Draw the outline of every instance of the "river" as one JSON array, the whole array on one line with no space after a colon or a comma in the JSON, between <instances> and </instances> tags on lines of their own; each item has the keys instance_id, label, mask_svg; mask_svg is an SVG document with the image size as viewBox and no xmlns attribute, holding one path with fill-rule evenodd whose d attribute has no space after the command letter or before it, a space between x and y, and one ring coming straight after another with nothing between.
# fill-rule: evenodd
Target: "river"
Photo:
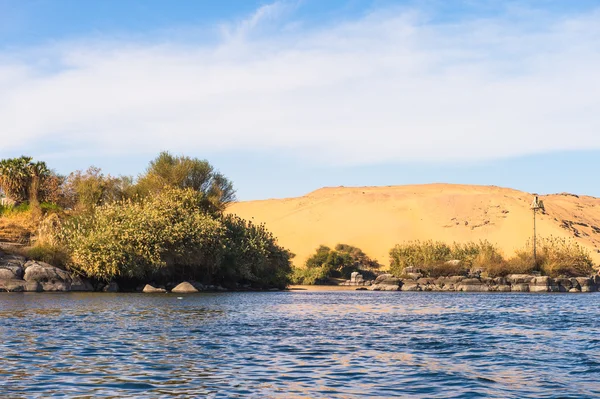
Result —
<instances>
[{"instance_id":1,"label":"river","mask_svg":"<svg viewBox=\"0 0 600 399\"><path fill-rule=\"evenodd\" d=\"M600 398L600 294L492 294L325 291L321 292L204 293L185 296L170 294L102 294L98 293L0 294L0 397L15 398L82 397L145 398L167 397L188 398L379 398L402 397L433 398Z\"/></svg>"}]
</instances>

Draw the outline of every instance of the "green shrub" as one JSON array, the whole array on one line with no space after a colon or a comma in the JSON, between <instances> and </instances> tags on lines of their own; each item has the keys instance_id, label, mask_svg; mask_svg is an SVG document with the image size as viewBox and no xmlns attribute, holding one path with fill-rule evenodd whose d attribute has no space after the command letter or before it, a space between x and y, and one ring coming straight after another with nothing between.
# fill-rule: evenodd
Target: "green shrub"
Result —
<instances>
[{"instance_id":1,"label":"green shrub","mask_svg":"<svg viewBox=\"0 0 600 399\"><path fill-rule=\"evenodd\" d=\"M312 285L327 284L329 277L330 269L326 266L318 266L320 267L300 268L294 268L291 278L291 283L301 285Z\"/></svg>"},{"instance_id":2,"label":"green shrub","mask_svg":"<svg viewBox=\"0 0 600 399\"><path fill-rule=\"evenodd\" d=\"M284 288L290 283L291 261L294 255L278 245L274 236L266 228L262 223L258 225L240 218L234 215L227 215L220 218L225 228L225 250L219 273L223 281L235 281L241 283L249 283L257 288L271 287Z\"/></svg>"},{"instance_id":3,"label":"green shrub","mask_svg":"<svg viewBox=\"0 0 600 399\"><path fill-rule=\"evenodd\" d=\"M378 269L380 265L377 261L367 256L363 251L356 247L345 244L338 244L334 250L326 246L321 245L316 251L317 252L306 260L306 272L296 271L294 276L307 282L303 284L316 284L320 281L324 281L330 278L340 278L349 279L352 272L358 272L363 273L365 277L374 276L374 270Z\"/></svg>"},{"instance_id":4,"label":"green shrub","mask_svg":"<svg viewBox=\"0 0 600 399\"><path fill-rule=\"evenodd\" d=\"M254 225L235 216L215 216L204 211L204 195L193 190L169 189L137 201L126 200L94 208L92 213L85 213L62 222L47 224L55 232L48 240L50 244L64 248L69 255L68 265L72 269L89 277L106 280L117 278L138 280L149 279L172 281L172 279L192 279L204 282L231 285L238 283L249 283L257 287L284 287L288 284L291 254L277 245L275 238L261 225Z\"/></svg>"}]
</instances>

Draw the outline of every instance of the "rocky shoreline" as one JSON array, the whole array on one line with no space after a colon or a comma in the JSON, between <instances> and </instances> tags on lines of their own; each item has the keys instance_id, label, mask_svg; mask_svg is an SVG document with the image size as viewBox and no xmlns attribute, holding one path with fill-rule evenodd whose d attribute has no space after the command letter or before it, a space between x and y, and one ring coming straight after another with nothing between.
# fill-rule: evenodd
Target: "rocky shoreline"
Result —
<instances>
[{"instance_id":1,"label":"rocky shoreline","mask_svg":"<svg viewBox=\"0 0 600 399\"><path fill-rule=\"evenodd\" d=\"M338 286L354 287L358 290L387 291L409 291L413 292L424 291L447 292L558 292L581 293L596 292L600 290L600 275L589 277L567 277L551 278L546 276L517 274L496 278L489 278L477 276L456 276L433 278L427 278L415 273L406 278L397 278L390 274L382 274L374 280L366 280L358 273L352 273L351 279ZM0 292L121 292L118 282L103 282L86 279L59 268L43 262L28 260L22 256L0 253ZM156 286L149 284L139 286L133 291L147 293L164 293L169 292L182 294L206 291L218 292L229 290L217 285L206 285L193 281L184 281L177 284L172 284L165 286ZM240 286L235 290L252 291L251 286Z\"/></svg>"},{"instance_id":2,"label":"rocky shoreline","mask_svg":"<svg viewBox=\"0 0 600 399\"><path fill-rule=\"evenodd\" d=\"M417 275L406 278L397 278L390 274L379 275L375 280L364 280L361 274L353 273L351 279L340 285L347 286L354 286L359 290L386 291L413 291L460 292L533 292L537 293L552 292L586 293L600 291L600 276L586 277L564 277L552 278L545 276L521 274L513 274L505 277L491 278L476 276L456 276L433 278L427 278Z\"/></svg>"},{"instance_id":3,"label":"rocky shoreline","mask_svg":"<svg viewBox=\"0 0 600 399\"><path fill-rule=\"evenodd\" d=\"M113 281L107 283L87 279L46 263L37 261L29 260L22 256L5 254L0 251L0 292L120 292L121 290L117 282ZM177 284L155 287L149 284L139 286L133 291L147 293L164 293L169 292L181 294L186 293L194 293L204 291L227 291L227 289L217 285L205 285L192 281L185 281ZM241 286L238 290L250 290L250 286Z\"/></svg>"}]
</instances>

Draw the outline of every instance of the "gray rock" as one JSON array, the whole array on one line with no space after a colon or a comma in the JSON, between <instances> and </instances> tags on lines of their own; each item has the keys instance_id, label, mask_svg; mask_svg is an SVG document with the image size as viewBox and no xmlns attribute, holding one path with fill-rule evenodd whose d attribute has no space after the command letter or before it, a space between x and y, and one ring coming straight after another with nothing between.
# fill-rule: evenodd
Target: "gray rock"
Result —
<instances>
[{"instance_id":1,"label":"gray rock","mask_svg":"<svg viewBox=\"0 0 600 399\"><path fill-rule=\"evenodd\" d=\"M512 284L529 284L535 277L536 276L524 274L511 274L506 277L507 282L511 283Z\"/></svg>"},{"instance_id":2,"label":"gray rock","mask_svg":"<svg viewBox=\"0 0 600 399\"><path fill-rule=\"evenodd\" d=\"M117 283L113 281L111 281L108 285L104 286L102 290L104 292L109 292L113 293L115 292L119 292L119 287Z\"/></svg>"},{"instance_id":3,"label":"gray rock","mask_svg":"<svg viewBox=\"0 0 600 399\"><path fill-rule=\"evenodd\" d=\"M19 280L23 279L24 270L22 266L11 264L6 264L4 265L0 265L0 280L6 280L15 279Z\"/></svg>"},{"instance_id":4,"label":"gray rock","mask_svg":"<svg viewBox=\"0 0 600 399\"><path fill-rule=\"evenodd\" d=\"M93 292L94 288L92 284L89 280L84 278L80 276L72 276L71 289L71 291L84 292Z\"/></svg>"},{"instance_id":5,"label":"gray rock","mask_svg":"<svg viewBox=\"0 0 600 399\"><path fill-rule=\"evenodd\" d=\"M29 261L25 266L24 280L30 282L38 282L42 287L43 291L70 291L72 279L71 275L66 271L42 262L33 262Z\"/></svg>"},{"instance_id":6,"label":"gray rock","mask_svg":"<svg viewBox=\"0 0 600 399\"><path fill-rule=\"evenodd\" d=\"M14 279L12 280L0 280L0 292L40 292L42 289L41 285L37 282L29 282L22 280Z\"/></svg>"},{"instance_id":7,"label":"gray rock","mask_svg":"<svg viewBox=\"0 0 600 399\"><path fill-rule=\"evenodd\" d=\"M525 283L517 283L511 285L511 291L514 292L530 292L530 288L529 284Z\"/></svg>"},{"instance_id":8,"label":"gray rock","mask_svg":"<svg viewBox=\"0 0 600 399\"><path fill-rule=\"evenodd\" d=\"M163 288L158 288L153 286L149 284L146 284L143 289L142 292L147 293L164 293L167 291Z\"/></svg>"},{"instance_id":9,"label":"gray rock","mask_svg":"<svg viewBox=\"0 0 600 399\"><path fill-rule=\"evenodd\" d=\"M511 292L511 286L506 284L496 285L495 290L497 292Z\"/></svg>"},{"instance_id":10,"label":"gray rock","mask_svg":"<svg viewBox=\"0 0 600 399\"><path fill-rule=\"evenodd\" d=\"M411 292L418 291L422 291L422 290L421 286L417 283L412 281L404 281L401 287L401 290L404 291Z\"/></svg>"},{"instance_id":11,"label":"gray rock","mask_svg":"<svg viewBox=\"0 0 600 399\"><path fill-rule=\"evenodd\" d=\"M176 293L195 293L199 292L193 285L188 282L182 282L174 288L173 288L171 292Z\"/></svg>"},{"instance_id":12,"label":"gray rock","mask_svg":"<svg viewBox=\"0 0 600 399\"><path fill-rule=\"evenodd\" d=\"M378 284L383 281L390 278L396 278L391 274L382 274L376 277L374 284Z\"/></svg>"},{"instance_id":13,"label":"gray rock","mask_svg":"<svg viewBox=\"0 0 600 399\"><path fill-rule=\"evenodd\" d=\"M469 292L485 292L490 291L490 287L486 284L482 283L479 279L472 278L468 278L461 281L456 287L456 291Z\"/></svg>"}]
</instances>

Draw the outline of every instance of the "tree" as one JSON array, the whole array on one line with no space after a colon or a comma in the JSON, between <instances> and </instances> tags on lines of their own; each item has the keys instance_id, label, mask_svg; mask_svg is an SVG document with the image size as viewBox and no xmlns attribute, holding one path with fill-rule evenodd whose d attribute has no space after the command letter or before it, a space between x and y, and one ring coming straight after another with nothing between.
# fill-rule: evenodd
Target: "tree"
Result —
<instances>
[{"instance_id":1,"label":"tree","mask_svg":"<svg viewBox=\"0 0 600 399\"><path fill-rule=\"evenodd\" d=\"M23 202L29 200L37 203L39 196L41 184L50 175L50 171L44 162L33 162L33 158L26 156L21 156L20 158L4 159L0 161L0 187L9 199L17 203Z\"/></svg>"},{"instance_id":2,"label":"tree","mask_svg":"<svg viewBox=\"0 0 600 399\"><path fill-rule=\"evenodd\" d=\"M175 156L167 152L161 152L157 158L151 161L144 175L140 176L137 187L141 195L155 194L167 188L191 189L204 195L207 207L219 211L224 210L227 205L235 200L235 191L232 184L225 176L218 172L205 160L183 156Z\"/></svg>"}]
</instances>

